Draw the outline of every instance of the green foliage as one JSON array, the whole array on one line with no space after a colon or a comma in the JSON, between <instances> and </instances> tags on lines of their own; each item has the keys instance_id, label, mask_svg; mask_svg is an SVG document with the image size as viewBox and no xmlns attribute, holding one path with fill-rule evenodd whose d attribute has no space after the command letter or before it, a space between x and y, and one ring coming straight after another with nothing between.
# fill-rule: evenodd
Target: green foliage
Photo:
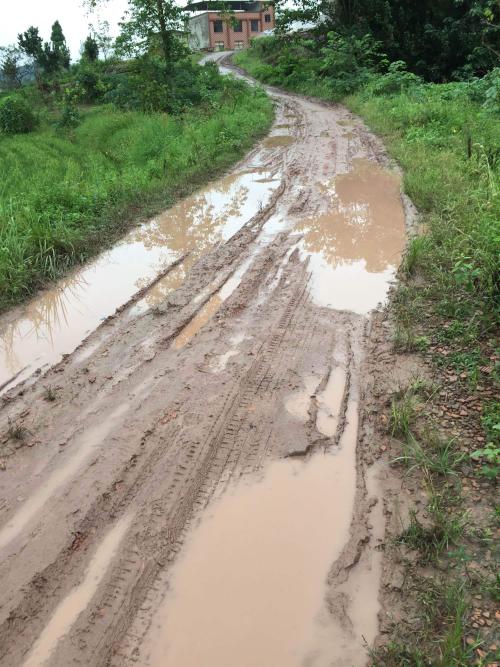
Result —
<instances>
[{"instance_id":1,"label":"green foliage","mask_svg":"<svg viewBox=\"0 0 500 667\"><path fill-rule=\"evenodd\" d=\"M20 49L14 46L7 47L0 47L0 84L1 84L10 89L19 87L22 82L22 77L20 67L22 53Z\"/></svg>"},{"instance_id":2,"label":"green foliage","mask_svg":"<svg viewBox=\"0 0 500 667\"><path fill-rule=\"evenodd\" d=\"M60 23L56 20L52 26L50 42L44 44L44 59L42 64L48 74L57 72L60 69L68 69L70 64L70 54Z\"/></svg>"},{"instance_id":3,"label":"green foliage","mask_svg":"<svg viewBox=\"0 0 500 667\"><path fill-rule=\"evenodd\" d=\"M167 68L188 52L178 34L184 29L185 10L173 0L129 0L129 6L125 21L121 23L121 33L116 42L118 50L124 54L137 56L157 52L161 54ZM97 0L91 4L97 4Z\"/></svg>"},{"instance_id":4,"label":"green foliage","mask_svg":"<svg viewBox=\"0 0 500 667\"><path fill-rule=\"evenodd\" d=\"M416 86L423 84L423 80L419 76L407 71L407 64L403 61L396 61L389 64L388 68L386 73L377 77L373 77L367 89L368 92L374 95L386 95L398 93L402 93Z\"/></svg>"},{"instance_id":5,"label":"green foliage","mask_svg":"<svg viewBox=\"0 0 500 667\"><path fill-rule=\"evenodd\" d=\"M162 59L153 57L142 57L133 61L119 71L102 77L102 84L106 91L102 98L104 102L112 103L121 109L154 112L160 111L177 114L200 105L215 107L231 92L240 86L236 81L228 85L225 77L221 76L214 64L208 64L203 67L195 64L190 60L182 60L166 67Z\"/></svg>"},{"instance_id":6,"label":"green foliage","mask_svg":"<svg viewBox=\"0 0 500 667\"><path fill-rule=\"evenodd\" d=\"M22 97L11 95L0 100L0 134L13 134L28 133L35 129L38 122L37 118L26 101Z\"/></svg>"},{"instance_id":7,"label":"green foliage","mask_svg":"<svg viewBox=\"0 0 500 667\"><path fill-rule=\"evenodd\" d=\"M18 35L18 43L20 48L25 54L29 58L39 65L41 64L43 57L43 42L37 27L31 26L25 32Z\"/></svg>"},{"instance_id":8,"label":"green foliage","mask_svg":"<svg viewBox=\"0 0 500 667\"><path fill-rule=\"evenodd\" d=\"M81 96L79 89L75 87L67 87L64 91L61 109L62 113L59 122L60 127L68 129L74 129L79 124L81 119L78 107L78 101Z\"/></svg>"},{"instance_id":9,"label":"green foliage","mask_svg":"<svg viewBox=\"0 0 500 667\"><path fill-rule=\"evenodd\" d=\"M88 35L83 45L82 55L82 59L87 62L92 63L98 60L99 54L99 47L97 41L92 35Z\"/></svg>"},{"instance_id":10,"label":"green foliage","mask_svg":"<svg viewBox=\"0 0 500 667\"><path fill-rule=\"evenodd\" d=\"M358 37L354 35L344 35L334 32L329 32L327 36L327 44L320 49L319 68L319 76L324 76L331 80L332 90L335 95L343 96L352 93L367 83L372 75L386 59L381 50L381 44L377 42L368 34Z\"/></svg>"},{"instance_id":11,"label":"green foliage","mask_svg":"<svg viewBox=\"0 0 500 667\"><path fill-rule=\"evenodd\" d=\"M106 86L103 75L98 63L93 63L86 61L79 64L75 71L74 81L80 92L82 101L89 103L94 103L100 101L106 91Z\"/></svg>"},{"instance_id":12,"label":"green foliage","mask_svg":"<svg viewBox=\"0 0 500 667\"><path fill-rule=\"evenodd\" d=\"M500 470L500 402L495 401L485 406L482 423L486 436L486 443L484 447L473 452L470 456L475 460L479 460L483 462L481 470L481 474L489 479L493 480L497 478Z\"/></svg>"},{"instance_id":13,"label":"green foliage","mask_svg":"<svg viewBox=\"0 0 500 667\"><path fill-rule=\"evenodd\" d=\"M152 212L172 203L173 194L190 187L227 166L250 147L255 137L266 131L272 119L272 104L260 90L227 80L215 106L207 103L178 117L161 113L125 112L104 107L84 111L79 125L69 133L57 131L46 123L38 132L25 136L3 137L0 144L0 310L22 299L49 280L58 277L72 265L85 259L101 249L125 229L133 217L130 209Z\"/></svg>"},{"instance_id":14,"label":"green foliage","mask_svg":"<svg viewBox=\"0 0 500 667\"><path fill-rule=\"evenodd\" d=\"M368 33L381 42L391 61L405 61L411 71L429 80L437 82L476 74L483 75L498 62L500 35L499 19L500 11L497 0L474 0L470 2L457 2L453 0L422 0L418 2L411 0L339 0L335 3L323 3L323 10L331 24L338 30L359 35Z\"/></svg>"},{"instance_id":15,"label":"green foliage","mask_svg":"<svg viewBox=\"0 0 500 667\"><path fill-rule=\"evenodd\" d=\"M70 63L70 54L60 23L56 20L52 26L50 41L43 43L42 39L39 33L39 29L33 26L29 27L27 31L18 35L18 43L20 48L25 54L29 58L34 62L37 69L41 69L48 75L53 75L64 69L68 70Z\"/></svg>"}]
</instances>

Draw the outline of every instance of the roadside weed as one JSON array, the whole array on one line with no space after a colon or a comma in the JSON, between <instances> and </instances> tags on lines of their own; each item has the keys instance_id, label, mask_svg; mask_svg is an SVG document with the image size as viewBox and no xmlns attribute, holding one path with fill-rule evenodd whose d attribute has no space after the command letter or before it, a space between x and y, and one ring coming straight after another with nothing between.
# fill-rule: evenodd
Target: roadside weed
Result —
<instances>
[{"instance_id":1,"label":"roadside weed","mask_svg":"<svg viewBox=\"0 0 500 667\"><path fill-rule=\"evenodd\" d=\"M9 417L8 436L10 439L18 441L23 441L27 436L29 432L28 429L18 422L12 421Z\"/></svg>"},{"instance_id":2,"label":"roadside weed","mask_svg":"<svg viewBox=\"0 0 500 667\"><path fill-rule=\"evenodd\" d=\"M416 403L416 399L412 391L406 391L401 396L397 396L392 398L389 422L389 429L392 436L408 439L413 438L411 429L417 413Z\"/></svg>"},{"instance_id":3,"label":"roadside weed","mask_svg":"<svg viewBox=\"0 0 500 667\"><path fill-rule=\"evenodd\" d=\"M44 388L44 399L49 402L53 402L56 400L57 396L55 389L51 386L49 385Z\"/></svg>"}]
</instances>

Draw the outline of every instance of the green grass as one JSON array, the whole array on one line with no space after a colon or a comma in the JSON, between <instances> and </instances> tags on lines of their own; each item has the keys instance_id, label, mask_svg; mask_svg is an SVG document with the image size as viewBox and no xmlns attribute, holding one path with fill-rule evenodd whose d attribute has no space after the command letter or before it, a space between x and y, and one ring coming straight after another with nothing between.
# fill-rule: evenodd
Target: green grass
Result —
<instances>
[{"instance_id":1,"label":"green grass","mask_svg":"<svg viewBox=\"0 0 500 667\"><path fill-rule=\"evenodd\" d=\"M181 117L118 111L104 107L86 110L82 123L73 131L63 132L46 123L33 134L0 137L0 311L24 299L48 281L57 278L75 264L84 261L115 239L136 219L172 203L175 197L195 188L197 184L215 175L239 158L269 126L273 115L272 103L261 91L249 89L230 97L217 108L209 112L198 109Z\"/></svg>"},{"instance_id":2,"label":"green grass","mask_svg":"<svg viewBox=\"0 0 500 667\"><path fill-rule=\"evenodd\" d=\"M469 646L465 641L467 612L468 610L465 587L459 583L448 584L440 580L426 579L417 582L421 613L419 633L408 638L402 630L398 639L371 653L371 667L439 667L467 667L474 662L474 649L481 644L478 641ZM433 646L432 656L423 646Z\"/></svg>"}]
</instances>

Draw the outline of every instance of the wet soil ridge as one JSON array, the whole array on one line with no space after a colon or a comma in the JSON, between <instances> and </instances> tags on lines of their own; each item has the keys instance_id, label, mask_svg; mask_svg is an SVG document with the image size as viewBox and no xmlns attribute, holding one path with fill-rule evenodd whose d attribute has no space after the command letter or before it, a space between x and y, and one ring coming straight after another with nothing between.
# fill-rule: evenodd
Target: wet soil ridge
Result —
<instances>
[{"instance_id":1,"label":"wet soil ridge","mask_svg":"<svg viewBox=\"0 0 500 667\"><path fill-rule=\"evenodd\" d=\"M380 472L363 457L358 446L358 416L365 400L363 363L369 311L385 298L404 244L405 220L397 176L389 168L381 144L342 106L331 107L273 90L277 117L270 136L225 178L138 231L140 255L147 244L166 259L136 295L127 295L89 335L76 325L71 345L78 348L48 369L41 379L24 380L4 394L0 418L0 576L4 586L0 607L0 665L125 665L226 666L362 665L378 630L381 541L384 535ZM169 224L183 229L174 239Z\"/></svg>"}]
</instances>

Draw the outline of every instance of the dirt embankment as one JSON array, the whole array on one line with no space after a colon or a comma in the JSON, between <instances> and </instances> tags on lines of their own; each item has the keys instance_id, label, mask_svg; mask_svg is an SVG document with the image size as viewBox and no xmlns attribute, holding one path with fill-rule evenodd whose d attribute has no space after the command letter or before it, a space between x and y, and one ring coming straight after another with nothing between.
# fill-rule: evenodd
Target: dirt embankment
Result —
<instances>
[{"instance_id":1,"label":"dirt embankment","mask_svg":"<svg viewBox=\"0 0 500 667\"><path fill-rule=\"evenodd\" d=\"M1 416L0 576L3 584L0 612L0 665L205 665L363 665L383 614L378 593L383 568L381 547L387 520L396 520L392 505L399 492L387 466L375 465L365 446L370 433L363 418L372 370L365 360L371 334L368 312L384 299L404 246L407 222L397 174L390 170L381 143L343 107L332 107L273 91L278 111L272 133L231 174L245 173L278 181L263 203L251 197L244 183L230 205L246 212L228 238L197 234L220 205L215 197L200 217L187 215L185 242L171 271L181 272L149 303L126 305L37 382L17 386L4 395Z\"/></svg>"}]
</instances>

